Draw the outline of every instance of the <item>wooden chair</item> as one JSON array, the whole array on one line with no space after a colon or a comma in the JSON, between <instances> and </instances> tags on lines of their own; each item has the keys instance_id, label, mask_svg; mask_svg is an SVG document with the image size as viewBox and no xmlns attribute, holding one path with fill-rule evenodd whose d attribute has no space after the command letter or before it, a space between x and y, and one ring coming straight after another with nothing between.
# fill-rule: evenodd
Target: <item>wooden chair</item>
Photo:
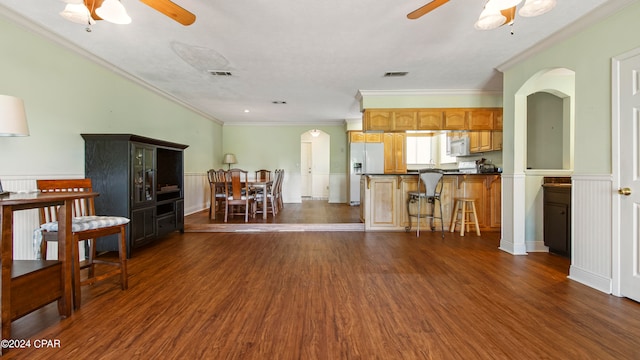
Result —
<instances>
[{"instance_id":1,"label":"wooden chair","mask_svg":"<svg viewBox=\"0 0 640 360\"><path fill-rule=\"evenodd\" d=\"M282 186L285 174L285 170L283 169L275 169L277 170L275 171L279 173L278 179L274 184L275 188L276 186L275 193L275 198L276 206L278 209L278 211L283 208L282 190Z\"/></svg>"},{"instance_id":2,"label":"wooden chair","mask_svg":"<svg viewBox=\"0 0 640 360\"><path fill-rule=\"evenodd\" d=\"M281 178L282 171L276 170L275 173L275 177L272 183L267 189L266 193L258 192L255 195L255 199L256 203L266 202L264 205L263 210L257 210L261 208L260 206L256 206L256 213L262 213L263 211L270 212L273 216L277 215L279 209L277 205L277 185Z\"/></svg>"},{"instance_id":3,"label":"wooden chair","mask_svg":"<svg viewBox=\"0 0 640 360\"><path fill-rule=\"evenodd\" d=\"M211 196L210 200L209 217L211 219L216 219L216 213L222 209L222 203L226 201L226 194L224 190L226 174L226 171L222 169L215 170L211 168L208 172L208 178L210 186L210 191Z\"/></svg>"},{"instance_id":4,"label":"wooden chair","mask_svg":"<svg viewBox=\"0 0 640 360\"><path fill-rule=\"evenodd\" d=\"M113 216L96 216L93 198L76 200L73 207L72 222L73 244L72 249L73 287L74 309L79 309L81 304L81 286L88 285L119 274L122 291L128 288L126 241L126 227L129 222L129 218ZM37 188L42 192L92 192L91 179L69 179L67 180L37 180ZM40 219L43 238L40 246L41 258L46 259L47 241L57 241L57 206L40 208ZM109 261L98 259L96 255L96 238L118 234L118 261ZM80 261L79 243L85 240L89 248L84 260ZM95 264L108 265L114 269L96 274ZM87 279L81 280L80 269L88 269Z\"/></svg>"},{"instance_id":5,"label":"wooden chair","mask_svg":"<svg viewBox=\"0 0 640 360\"><path fill-rule=\"evenodd\" d=\"M255 175L256 181L270 181L271 179L271 172L270 170L263 169L255 171Z\"/></svg>"},{"instance_id":6,"label":"wooden chair","mask_svg":"<svg viewBox=\"0 0 640 360\"><path fill-rule=\"evenodd\" d=\"M255 198L250 190L248 180L248 172L240 169L229 169L227 173L224 189L226 194L225 211L225 217L224 221L227 222L229 215L240 215L244 214L246 223L250 213L252 217L255 217ZM244 209L244 213L237 211L233 211L236 206Z\"/></svg>"}]
</instances>

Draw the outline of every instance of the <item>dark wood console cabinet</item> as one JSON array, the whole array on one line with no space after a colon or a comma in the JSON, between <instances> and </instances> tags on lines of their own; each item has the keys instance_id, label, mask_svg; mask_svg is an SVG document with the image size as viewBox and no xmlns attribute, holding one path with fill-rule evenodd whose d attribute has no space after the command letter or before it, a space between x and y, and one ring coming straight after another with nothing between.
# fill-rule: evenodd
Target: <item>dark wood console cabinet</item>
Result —
<instances>
[{"instance_id":1,"label":"dark wood console cabinet","mask_svg":"<svg viewBox=\"0 0 640 360\"><path fill-rule=\"evenodd\" d=\"M127 253L130 258L132 249L149 243L161 236L177 230L184 231L184 187L183 150L189 146L130 134L81 134L85 141L85 176L92 179L94 191L101 193L95 200L96 213L100 215L114 215L127 217L131 219L127 232ZM117 251L117 238L108 238L99 239L98 251Z\"/></svg>"},{"instance_id":2,"label":"dark wood console cabinet","mask_svg":"<svg viewBox=\"0 0 640 360\"><path fill-rule=\"evenodd\" d=\"M543 203L544 244L549 247L549 251L570 258L571 252L571 184L545 183L543 186Z\"/></svg>"}]
</instances>

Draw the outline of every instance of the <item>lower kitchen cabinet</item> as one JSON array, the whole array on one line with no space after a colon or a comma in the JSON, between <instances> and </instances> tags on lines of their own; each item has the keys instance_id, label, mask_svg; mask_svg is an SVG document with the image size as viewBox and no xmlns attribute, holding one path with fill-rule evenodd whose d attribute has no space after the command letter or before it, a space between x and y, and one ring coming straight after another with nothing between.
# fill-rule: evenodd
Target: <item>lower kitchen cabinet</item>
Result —
<instances>
[{"instance_id":1,"label":"lower kitchen cabinet","mask_svg":"<svg viewBox=\"0 0 640 360\"><path fill-rule=\"evenodd\" d=\"M361 195L363 199L361 203L362 218L365 224L365 230L369 231L384 230L404 230L409 223L407 211L407 192L417 190L417 175L410 174L402 175L385 174L385 175L364 175L361 184ZM454 175L445 175L443 179L443 188L441 196L444 226L445 230L449 229L455 198L460 197L474 198L476 210L481 231L499 231L501 226L501 177L497 174L456 174ZM439 220L435 220L436 229L440 228ZM421 221L429 221L425 219Z\"/></svg>"}]
</instances>

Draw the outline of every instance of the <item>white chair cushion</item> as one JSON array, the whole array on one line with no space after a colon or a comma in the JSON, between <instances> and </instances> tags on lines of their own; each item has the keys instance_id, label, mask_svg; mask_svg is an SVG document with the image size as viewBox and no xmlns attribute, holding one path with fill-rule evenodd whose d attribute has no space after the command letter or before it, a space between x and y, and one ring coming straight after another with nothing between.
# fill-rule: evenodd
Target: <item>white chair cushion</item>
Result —
<instances>
[{"instance_id":1,"label":"white chair cushion","mask_svg":"<svg viewBox=\"0 0 640 360\"><path fill-rule=\"evenodd\" d=\"M83 216L81 217L74 217L72 220L72 232L76 232L107 227L120 225L129 223L129 219L124 217L110 216ZM41 225L41 229L51 232L58 232L58 221L54 222L49 222Z\"/></svg>"}]
</instances>

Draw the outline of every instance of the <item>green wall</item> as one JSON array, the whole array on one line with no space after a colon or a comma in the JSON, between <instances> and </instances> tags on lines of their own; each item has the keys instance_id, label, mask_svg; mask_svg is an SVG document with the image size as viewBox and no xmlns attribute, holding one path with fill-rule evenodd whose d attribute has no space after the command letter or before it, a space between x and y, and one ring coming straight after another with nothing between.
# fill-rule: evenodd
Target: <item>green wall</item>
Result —
<instances>
[{"instance_id":1,"label":"green wall","mask_svg":"<svg viewBox=\"0 0 640 360\"><path fill-rule=\"evenodd\" d=\"M224 125L223 130L223 147L224 153L232 153L236 154L238 161L237 167L256 170L262 168L270 169L283 168L290 174L299 173L300 156L301 148L300 143L302 134L312 129L316 128L325 132L330 136L330 174L344 174L347 168L346 159L347 136L344 125L320 126L305 125L267 126L245 125Z\"/></svg>"},{"instance_id":2,"label":"green wall","mask_svg":"<svg viewBox=\"0 0 640 360\"><path fill-rule=\"evenodd\" d=\"M624 53L640 46L640 4L636 3L596 25L592 26L538 54L532 56L504 71L504 130L503 157L505 170L512 170L521 159L514 159L514 140L514 126L525 121L521 118L514 118L514 96L520 87L535 74L545 69L563 67L575 71L575 133L574 174L610 174L612 170L611 155L611 58Z\"/></svg>"},{"instance_id":3,"label":"green wall","mask_svg":"<svg viewBox=\"0 0 640 360\"><path fill-rule=\"evenodd\" d=\"M220 166L219 162L222 157L222 126L214 119L209 119L114 72L38 34L14 24L0 15L0 94L16 96L24 99L31 136L22 138L0 138L0 176L71 175L82 175L84 171L84 143L80 133L130 133L190 145L185 152L185 172L203 173L210 168Z\"/></svg>"}]
</instances>

